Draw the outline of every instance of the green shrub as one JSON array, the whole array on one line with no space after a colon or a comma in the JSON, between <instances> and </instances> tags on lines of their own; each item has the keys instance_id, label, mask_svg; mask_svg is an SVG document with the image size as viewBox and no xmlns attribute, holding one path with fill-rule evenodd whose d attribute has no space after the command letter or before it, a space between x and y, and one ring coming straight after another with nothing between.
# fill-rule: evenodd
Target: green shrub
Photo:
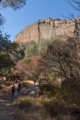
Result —
<instances>
[{"instance_id":1,"label":"green shrub","mask_svg":"<svg viewBox=\"0 0 80 120\"><path fill-rule=\"evenodd\" d=\"M30 63L31 62L31 58L30 57L26 57L22 60L26 63Z\"/></svg>"},{"instance_id":2,"label":"green shrub","mask_svg":"<svg viewBox=\"0 0 80 120\"><path fill-rule=\"evenodd\" d=\"M51 84L40 84L39 87L39 94L42 95L49 97L54 97L52 96L60 97L61 93L60 90L61 89Z\"/></svg>"},{"instance_id":3,"label":"green shrub","mask_svg":"<svg viewBox=\"0 0 80 120\"><path fill-rule=\"evenodd\" d=\"M25 56L30 56L37 55L38 54L38 50L37 45L34 41L32 41L28 44L27 45L25 51Z\"/></svg>"}]
</instances>

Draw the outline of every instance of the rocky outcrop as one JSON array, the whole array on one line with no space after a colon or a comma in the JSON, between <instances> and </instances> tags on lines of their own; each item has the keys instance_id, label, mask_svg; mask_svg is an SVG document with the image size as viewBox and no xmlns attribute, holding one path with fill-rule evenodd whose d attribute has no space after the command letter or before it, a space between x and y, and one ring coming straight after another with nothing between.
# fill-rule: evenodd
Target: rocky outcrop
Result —
<instances>
[{"instance_id":1,"label":"rocky outcrop","mask_svg":"<svg viewBox=\"0 0 80 120\"><path fill-rule=\"evenodd\" d=\"M37 42L41 39L49 39L55 36L64 35L68 35L66 36L73 37L75 34L75 28L77 27L76 23L77 22L75 21L80 22L80 19L73 20L67 19L64 20L58 19L47 18L43 20L38 20L38 21L30 25L25 28L18 34L16 36L14 41L17 42L27 43L28 42L34 40L36 42Z\"/></svg>"}]
</instances>

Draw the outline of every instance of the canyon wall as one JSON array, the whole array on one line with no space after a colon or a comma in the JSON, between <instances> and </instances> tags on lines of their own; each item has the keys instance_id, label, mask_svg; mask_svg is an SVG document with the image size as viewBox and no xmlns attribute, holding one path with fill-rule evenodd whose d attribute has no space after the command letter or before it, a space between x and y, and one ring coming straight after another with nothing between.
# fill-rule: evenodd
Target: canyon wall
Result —
<instances>
[{"instance_id":1,"label":"canyon wall","mask_svg":"<svg viewBox=\"0 0 80 120\"><path fill-rule=\"evenodd\" d=\"M16 36L14 40L15 42L19 42L26 43L33 40L36 42L38 42L38 40L43 39L43 40L45 39L49 39L55 36L64 35L66 35L70 37L73 37L75 33L76 24L75 20L66 19L64 20L59 19L45 18L47 19L39 20L36 22L35 22L32 24L26 27L18 34ZM76 20L80 22L80 19Z\"/></svg>"}]
</instances>

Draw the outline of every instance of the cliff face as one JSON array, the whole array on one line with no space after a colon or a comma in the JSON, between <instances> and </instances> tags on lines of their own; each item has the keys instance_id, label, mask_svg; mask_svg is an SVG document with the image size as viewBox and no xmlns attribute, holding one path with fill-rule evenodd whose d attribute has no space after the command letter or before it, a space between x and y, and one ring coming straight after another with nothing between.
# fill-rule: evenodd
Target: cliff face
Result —
<instances>
[{"instance_id":1,"label":"cliff face","mask_svg":"<svg viewBox=\"0 0 80 120\"><path fill-rule=\"evenodd\" d=\"M33 41L38 42L38 40L43 39L49 39L57 35L65 35L65 34L71 37L75 36L74 35L75 30L76 26L76 24L75 20L71 20L67 19L69 20L54 19L50 18L47 18L43 20L40 20L30 25L24 29L17 35L16 36L14 41L17 42L27 43L28 42L32 40L35 40ZM80 19L76 20L79 21L80 21Z\"/></svg>"}]
</instances>

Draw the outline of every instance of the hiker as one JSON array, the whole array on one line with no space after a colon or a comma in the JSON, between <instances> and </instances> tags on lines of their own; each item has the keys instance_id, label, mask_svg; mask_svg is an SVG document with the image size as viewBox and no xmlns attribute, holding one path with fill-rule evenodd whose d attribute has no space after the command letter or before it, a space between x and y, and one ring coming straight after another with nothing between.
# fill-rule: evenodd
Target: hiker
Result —
<instances>
[{"instance_id":1,"label":"hiker","mask_svg":"<svg viewBox=\"0 0 80 120\"><path fill-rule=\"evenodd\" d=\"M14 83L11 90L12 93L12 97L14 97L15 92L15 88Z\"/></svg>"},{"instance_id":2,"label":"hiker","mask_svg":"<svg viewBox=\"0 0 80 120\"><path fill-rule=\"evenodd\" d=\"M36 85L36 80L34 80L34 85Z\"/></svg>"},{"instance_id":3,"label":"hiker","mask_svg":"<svg viewBox=\"0 0 80 120\"><path fill-rule=\"evenodd\" d=\"M38 80L35 80L34 83L35 86L39 85L38 84Z\"/></svg>"},{"instance_id":4,"label":"hiker","mask_svg":"<svg viewBox=\"0 0 80 120\"><path fill-rule=\"evenodd\" d=\"M19 82L17 90L19 95L21 92L21 83Z\"/></svg>"}]
</instances>

